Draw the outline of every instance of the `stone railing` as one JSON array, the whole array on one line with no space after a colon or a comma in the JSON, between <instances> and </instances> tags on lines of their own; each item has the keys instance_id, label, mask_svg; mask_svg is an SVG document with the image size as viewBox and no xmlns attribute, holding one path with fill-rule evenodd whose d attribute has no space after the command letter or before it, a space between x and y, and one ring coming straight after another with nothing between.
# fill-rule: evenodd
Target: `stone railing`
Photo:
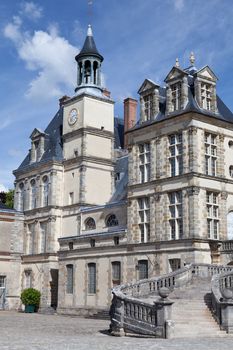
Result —
<instances>
[{"instance_id":1,"label":"stone railing","mask_svg":"<svg viewBox=\"0 0 233 350\"><path fill-rule=\"evenodd\" d=\"M231 252L229 251L233 252L233 240L227 240L229 241L224 241L222 242L221 251L226 252Z\"/></svg>"},{"instance_id":2,"label":"stone railing","mask_svg":"<svg viewBox=\"0 0 233 350\"><path fill-rule=\"evenodd\" d=\"M168 338L172 336L173 328L173 323L171 319L171 309L173 302L167 298L169 292L177 288L188 285L192 280L194 276L205 278L211 277L214 275L224 273L233 270L233 268L224 266L203 264L190 264L181 269L165 275L118 286L112 289L113 297L110 311L111 317L111 334L120 336L131 332L163 338ZM153 304L139 299L149 295L155 295L155 300Z\"/></svg>"},{"instance_id":3,"label":"stone railing","mask_svg":"<svg viewBox=\"0 0 233 350\"><path fill-rule=\"evenodd\" d=\"M233 266L230 271L220 275L213 276L212 281L212 310L215 317L220 326L220 328L225 330L229 333L233 333Z\"/></svg>"}]
</instances>

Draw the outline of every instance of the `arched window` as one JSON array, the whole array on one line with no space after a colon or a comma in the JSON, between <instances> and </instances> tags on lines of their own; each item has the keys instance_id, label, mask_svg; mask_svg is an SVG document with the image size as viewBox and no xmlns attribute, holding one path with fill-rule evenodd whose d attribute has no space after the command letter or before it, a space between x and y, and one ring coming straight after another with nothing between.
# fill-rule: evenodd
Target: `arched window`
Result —
<instances>
[{"instance_id":1,"label":"arched window","mask_svg":"<svg viewBox=\"0 0 233 350\"><path fill-rule=\"evenodd\" d=\"M93 83L96 84L98 84L98 74L97 76L98 68L98 62L96 61L94 61L93 66L93 71L94 79Z\"/></svg>"},{"instance_id":2,"label":"arched window","mask_svg":"<svg viewBox=\"0 0 233 350\"><path fill-rule=\"evenodd\" d=\"M23 211L24 209L24 183L20 183L19 185L18 198L18 209L19 211Z\"/></svg>"},{"instance_id":3,"label":"arched window","mask_svg":"<svg viewBox=\"0 0 233 350\"><path fill-rule=\"evenodd\" d=\"M36 207L36 183L34 179L32 179L30 185L31 183L31 209L37 208Z\"/></svg>"},{"instance_id":4,"label":"arched window","mask_svg":"<svg viewBox=\"0 0 233 350\"><path fill-rule=\"evenodd\" d=\"M113 214L109 215L106 219L106 226L109 227L118 226L118 221L115 214Z\"/></svg>"},{"instance_id":5,"label":"arched window","mask_svg":"<svg viewBox=\"0 0 233 350\"><path fill-rule=\"evenodd\" d=\"M91 73L91 63L88 59L86 62L85 60L85 65L84 72L85 82L86 84L90 83Z\"/></svg>"},{"instance_id":6,"label":"arched window","mask_svg":"<svg viewBox=\"0 0 233 350\"><path fill-rule=\"evenodd\" d=\"M42 179L42 192L43 190L42 197L42 206L48 206L49 192L49 183L48 176L44 176Z\"/></svg>"},{"instance_id":7,"label":"arched window","mask_svg":"<svg viewBox=\"0 0 233 350\"><path fill-rule=\"evenodd\" d=\"M85 224L85 230L92 230L96 229L96 224L94 219L90 217L86 219Z\"/></svg>"},{"instance_id":8,"label":"arched window","mask_svg":"<svg viewBox=\"0 0 233 350\"><path fill-rule=\"evenodd\" d=\"M229 168L229 174L232 178L233 176L233 168L232 164Z\"/></svg>"},{"instance_id":9,"label":"arched window","mask_svg":"<svg viewBox=\"0 0 233 350\"><path fill-rule=\"evenodd\" d=\"M233 211L232 211L228 213L227 218L227 239L229 240L233 240Z\"/></svg>"}]
</instances>

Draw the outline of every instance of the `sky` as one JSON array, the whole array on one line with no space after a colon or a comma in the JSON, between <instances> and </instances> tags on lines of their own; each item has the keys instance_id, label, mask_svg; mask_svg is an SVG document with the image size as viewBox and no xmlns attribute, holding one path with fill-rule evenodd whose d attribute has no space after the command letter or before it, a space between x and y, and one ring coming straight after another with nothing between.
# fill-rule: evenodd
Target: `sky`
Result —
<instances>
[{"instance_id":1,"label":"sky","mask_svg":"<svg viewBox=\"0 0 233 350\"><path fill-rule=\"evenodd\" d=\"M30 149L30 135L35 127L44 130L57 111L59 98L64 95L73 96L76 83L76 69L75 58L84 43L88 24L91 23L97 48L104 57L102 69L105 85L110 91L115 102L115 115L123 117L123 100L128 97L138 98L137 91L145 78L149 78L164 87L164 79L178 58L182 69L189 66L190 51L194 52L196 59L195 64L198 69L208 64L218 77L217 92L229 108L233 111L233 46L232 42L233 30L233 0L86 0L42 0L32 1L10 0L0 0L0 139L1 143L0 154L0 191L14 187L14 177L11 172L18 167Z\"/></svg>"}]
</instances>

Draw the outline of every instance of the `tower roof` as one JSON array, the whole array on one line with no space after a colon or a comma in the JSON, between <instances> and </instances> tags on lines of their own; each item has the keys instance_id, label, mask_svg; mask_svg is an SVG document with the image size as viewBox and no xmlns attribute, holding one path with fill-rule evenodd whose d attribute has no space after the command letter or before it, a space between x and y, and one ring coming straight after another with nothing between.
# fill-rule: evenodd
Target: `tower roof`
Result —
<instances>
[{"instance_id":1,"label":"tower roof","mask_svg":"<svg viewBox=\"0 0 233 350\"><path fill-rule=\"evenodd\" d=\"M103 56L101 55L100 54L97 49L96 46L93 36L92 29L91 25L88 25L87 35L83 46L81 50L77 56L75 58L77 62L80 58L87 56L94 56L100 59L102 63L103 59Z\"/></svg>"}]
</instances>

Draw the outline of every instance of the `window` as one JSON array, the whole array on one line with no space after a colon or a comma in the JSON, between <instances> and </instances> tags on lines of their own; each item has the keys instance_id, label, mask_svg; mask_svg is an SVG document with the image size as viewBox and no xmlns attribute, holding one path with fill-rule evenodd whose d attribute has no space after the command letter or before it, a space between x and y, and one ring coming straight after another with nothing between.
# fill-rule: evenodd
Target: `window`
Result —
<instances>
[{"instance_id":1,"label":"window","mask_svg":"<svg viewBox=\"0 0 233 350\"><path fill-rule=\"evenodd\" d=\"M73 242L69 242L68 244L69 250L73 250Z\"/></svg>"},{"instance_id":2,"label":"window","mask_svg":"<svg viewBox=\"0 0 233 350\"><path fill-rule=\"evenodd\" d=\"M35 161L38 161L39 159L39 141L35 141L34 144L34 149L35 155L34 158L35 156Z\"/></svg>"},{"instance_id":3,"label":"window","mask_svg":"<svg viewBox=\"0 0 233 350\"><path fill-rule=\"evenodd\" d=\"M148 277L148 261L146 260L139 260L138 263L138 272L139 280L143 279L147 279Z\"/></svg>"},{"instance_id":4,"label":"window","mask_svg":"<svg viewBox=\"0 0 233 350\"><path fill-rule=\"evenodd\" d=\"M32 271L30 270L25 270L25 288L31 288L32 286Z\"/></svg>"},{"instance_id":5,"label":"window","mask_svg":"<svg viewBox=\"0 0 233 350\"><path fill-rule=\"evenodd\" d=\"M217 156L216 135L211 134L209 133L205 133L205 167L206 175L209 175L216 176L216 172Z\"/></svg>"},{"instance_id":6,"label":"window","mask_svg":"<svg viewBox=\"0 0 233 350\"><path fill-rule=\"evenodd\" d=\"M111 227L118 226L118 221L115 214L112 214L108 216L106 221L106 225L107 227Z\"/></svg>"},{"instance_id":7,"label":"window","mask_svg":"<svg viewBox=\"0 0 233 350\"><path fill-rule=\"evenodd\" d=\"M35 238L35 225L33 224L28 224L28 254L34 254L34 250Z\"/></svg>"},{"instance_id":8,"label":"window","mask_svg":"<svg viewBox=\"0 0 233 350\"><path fill-rule=\"evenodd\" d=\"M6 276L0 276L0 288L5 288L5 286Z\"/></svg>"},{"instance_id":9,"label":"window","mask_svg":"<svg viewBox=\"0 0 233 350\"><path fill-rule=\"evenodd\" d=\"M113 286L119 285L121 282L121 263L117 261L113 261L115 262L112 262L112 282Z\"/></svg>"},{"instance_id":10,"label":"window","mask_svg":"<svg viewBox=\"0 0 233 350\"><path fill-rule=\"evenodd\" d=\"M177 258L173 259L169 259L169 263L170 265L171 271L174 271L181 268L181 259Z\"/></svg>"},{"instance_id":11,"label":"window","mask_svg":"<svg viewBox=\"0 0 233 350\"><path fill-rule=\"evenodd\" d=\"M24 209L24 200L25 196L24 185L23 183L20 183L19 187L18 198L18 209L19 211L23 211Z\"/></svg>"},{"instance_id":12,"label":"window","mask_svg":"<svg viewBox=\"0 0 233 350\"><path fill-rule=\"evenodd\" d=\"M202 108L207 110L211 110L211 85L206 83L201 83L201 98Z\"/></svg>"},{"instance_id":13,"label":"window","mask_svg":"<svg viewBox=\"0 0 233 350\"><path fill-rule=\"evenodd\" d=\"M73 294L73 266L74 265L70 264L66 266L67 270L67 276L66 293L69 294Z\"/></svg>"},{"instance_id":14,"label":"window","mask_svg":"<svg viewBox=\"0 0 233 350\"><path fill-rule=\"evenodd\" d=\"M178 192L173 192L169 194L169 199L170 205L169 203L170 218L169 223L170 221L170 239L174 240L182 238L183 234L183 229L182 208L182 192L180 191Z\"/></svg>"},{"instance_id":15,"label":"window","mask_svg":"<svg viewBox=\"0 0 233 350\"><path fill-rule=\"evenodd\" d=\"M95 220L92 218L90 217L86 219L85 224L85 230L92 230L96 229L96 227Z\"/></svg>"},{"instance_id":16,"label":"window","mask_svg":"<svg viewBox=\"0 0 233 350\"><path fill-rule=\"evenodd\" d=\"M218 194L214 192L207 192L206 195L207 215L207 223L208 237L212 239L218 239L219 233L219 209L218 198Z\"/></svg>"},{"instance_id":17,"label":"window","mask_svg":"<svg viewBox=\"0 0 233 350\"><path fill-rule=\"evenodd\" d=\"M141 244L150 240L150 209L149 198L145 197L143 198L139 198L138 201L138 206L139 224L140 234L140 238Z\"/></svg>"},{"instance_id":18,"label":"window","mask_svg":"<svg viewBox=\"0 0 233 350\"><path fill-rule=\"evenodd\" d=\"M145 120L151 120L153 116L153 98L152 94L148 94L150 95L146 95L143 99L144 99L144 108L145 116Z\"/></svg>"},{"instance_id":19,"label":"window","mask_svg":"<svg viewBox=\"0 0 233 350\"><path fill-rule=\"evenodd\" d=\"M88 266L88 293L91 294L95 294L96 292L96 264L94 263L89 263Z\"/></svg>"},{"instance_id":20,"label":"window","mask_svg":"<svg viewBox=\"0 0 233 350\"><path fill-rule=\"evenodd\" d=\"M170 166L170 175L173 176L181 175L183 172L183 158L182 151L183 146L182 139L182 133L177 133L179 134L173 134L169 136L169 148L170 154L169 158Z\"/></svg>"},{"instance_id":21,"label":"window","mask_svg":"<svg viewBox=\"0 0 233 350\"><path fill-rule=\"evenodd\" d=\"M95 247L95 239L91 239L90 241L90 245L92 248Z\"/></svg>"},{"instance_id":22,"label":"window","mask_svg":"<svg viewBox=\"0 0 233 350\"><path fill-rule=\"evenodd\" d=\"M175 111L180 110L181 106L181 84L180 82L172 85L171 86L172 103L172 111Z\"/></svg>"},{"instance_id":23,"label":"window","mask_svg":"<svg viewBox=\"0 0 233 350\"><path fill-rule=\"evenodd\" d=\"M40 224L40 251L41 253L45 253L46 252L46 248L47 234L47 222L43 222L41 223Z\"/></svg>"},{"instance_id":24,"label":"window","mask_svg":"<svg viewBox=\"0 0 233 350\"><path fill-rule=\"evenodd\" d=\"M72 205L74 202L74 194L75 193L71 192L69 194L69 205Z\"/></svg>"},{"instance_id":25,"label":"window","mask_svg":"<svg viewBox=\"0 0 233 350\"><path fill-rule=\"evenodd\" d=\"M49 200L48 201L49 197L49 181L48 176L44 176L42 180L42 192L43 190L42 197L42 206L48 206L49 202L48 204Z\"/></svg>"},{"instance_id":26,"label":"window","mask_svg":"<svg viewBox=\"0 0 233 350\"><path fill-rule=\"evenodd\" d=\"M36 183L34 179L32 179L30 185L31 183L31 204L30 209L32 209L36 208Z\"/></svg>"},{"instance_id":27,"label":"window","mask_svg":"<svg viewBox=\"0 0 233 350\"><path fill-rule=\"evenodd\" d=\"M143 144L139 144L139 161L140 179L140 183L148 182L150 179L150 145L149 143L145 143Z\"/></svg>"},{"instance_id":28,"label":"window","mask_svg":"<svg viewBox=\"0 0 233 350\"><path fill-rule=\"evenodd\" d=\"M119 237L117 236L115 237L114 238L114 245L119 245Z\"/></svg>"},{"instance_id":29,"label":"window","mask_svg":"<svg viewBox=\"0 0 233 350\"><path fill-rule=\"evenodd\" d=\"M232 164L229 168L229 174L232 178L233 176L233 168Z\"/></svg>"}]
</instances>

